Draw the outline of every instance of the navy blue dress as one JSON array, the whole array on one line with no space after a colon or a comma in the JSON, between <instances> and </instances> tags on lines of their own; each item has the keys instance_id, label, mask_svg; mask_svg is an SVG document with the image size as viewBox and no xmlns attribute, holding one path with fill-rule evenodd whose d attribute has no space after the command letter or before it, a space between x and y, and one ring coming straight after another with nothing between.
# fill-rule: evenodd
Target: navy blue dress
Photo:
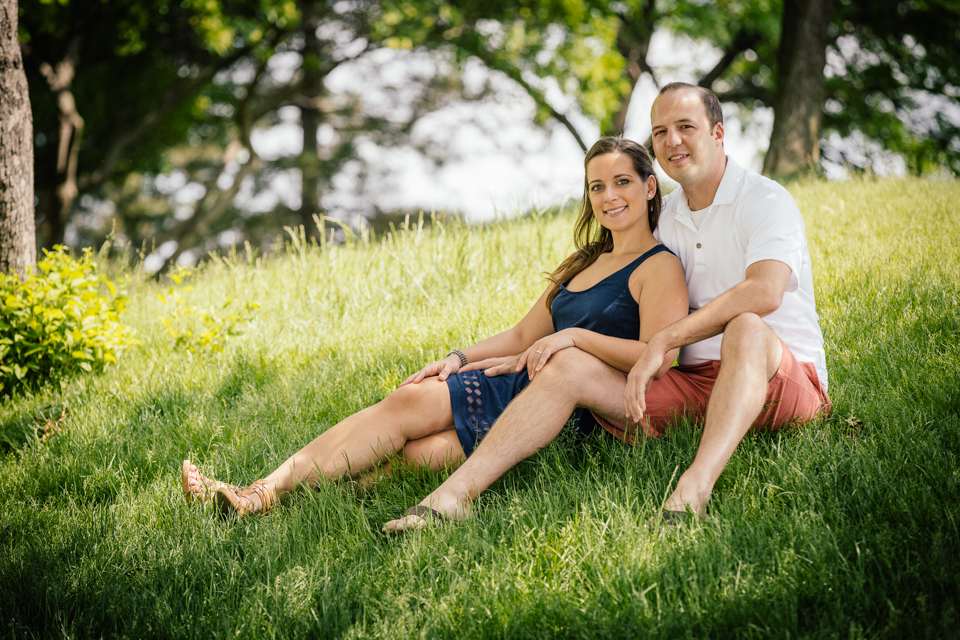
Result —
<instances>
[{"instance_id":1,"label":"navy blue dress","mask_svg":"<svg viewBox=\"0 0 960 640\"><path fill-rule=\"evenodd\" d=\"M630 293L627 283L634 270L648 258L663 251L670 251L663 245L657 245L626 266L584 291L569 291L563 282L550 307L555 332L572 327L577 327L618 338L637 340L639 335L639 306ZM529 377L526 370L519 373L488 377L481 371L472 371L454 374L447 379L456 431L465 454L469 456L510 402L529 385ZM578 409L573 415L576 428L582 431L591 429L595 423L588 412Z\"/></svg>"}]
</instances>

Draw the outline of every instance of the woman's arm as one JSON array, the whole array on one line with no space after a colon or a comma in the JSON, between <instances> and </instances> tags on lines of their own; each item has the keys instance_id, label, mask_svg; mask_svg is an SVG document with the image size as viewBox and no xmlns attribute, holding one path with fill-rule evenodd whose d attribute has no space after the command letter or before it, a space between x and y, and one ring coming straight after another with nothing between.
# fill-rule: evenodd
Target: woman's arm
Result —
<instances>
[{"instance_id":1,"label":"woman's arm","mask_svg":"<svg viewBox=\"0 0 960 640\"><path fill-rule=\"evenodd\" d=\"M518 363L517 371L526 366L532 377L545 365L551 355L564 348L576 347L593 355L613 367L626 373L630 371L643 352L649 340L657 331L688 315L689 301L685 278L679 259L666 251L649 258L630 278L630 288L639 305L640 329L638 340L630 340L608 336L580 328L569 328L541 339L527 349ZM678 349L674 349L666 361L661 374L667 370L677 355Z\"/></svg>"},{"instance_id":2,"label":"woman's arm","mask_svg":"<svg viewBox=\"0 0 960 640\"><path fill-rule=\"evenodd\" d=\"M496 357L505 356L521 353L539 339L554 332L552 318L546 307L545 301L551 289L556 285L551 284L517 325L471 346L461 349L469 363ZM405 380L400 386L412 383L418 383L427 377L436 376L443 380L460 370L460 360L454 353L444 359L431 363Z\"/></svg>"}]
</instances>

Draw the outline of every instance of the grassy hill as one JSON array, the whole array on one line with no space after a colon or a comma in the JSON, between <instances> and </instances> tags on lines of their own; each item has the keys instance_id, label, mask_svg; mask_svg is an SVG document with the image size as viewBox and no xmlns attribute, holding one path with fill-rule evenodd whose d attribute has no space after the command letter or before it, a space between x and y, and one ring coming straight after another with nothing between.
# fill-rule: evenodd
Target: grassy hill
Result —
<instances>
[{"instance_id":1,"label":"grassy hill","mask_svg":"<svg viewBox=\"0 0 960 640\"><path fill-rule=\"evenodd\" d=\"M770 637L849 638L960 637L960 240L960 184L928 181L866 180L793 186L807 225L834 406L830 418L787 433L747 437L714 490L712 519L671 531L647 524L696 450L699 433L691 424L633 448L600 435L583 447L561 439L505 476L479 500L473 521L388 539L378 530L440 482L440 474L404 472L368 492L344 482L299 495L269 515L231 525L183 502L178 465L186 456L219 478L244 484L264 475L293 451L341 418L379 400L421 364L507 327L519 319L545 286L544 275L571 250L572 211L475 226L445 221L423 229L416 221L379 241L311 248L291 237L284 254L262 260L214 259L181 285L156 283L133 271L125 319L143 343L105 373L0 400L0 634L9 637L581 637ZM204 312L210 324L236 333L217 350L203 345ZM66 405L70 412L57 424L39 430L37 416L61 416Z\"/></svg>"}]
</instances>

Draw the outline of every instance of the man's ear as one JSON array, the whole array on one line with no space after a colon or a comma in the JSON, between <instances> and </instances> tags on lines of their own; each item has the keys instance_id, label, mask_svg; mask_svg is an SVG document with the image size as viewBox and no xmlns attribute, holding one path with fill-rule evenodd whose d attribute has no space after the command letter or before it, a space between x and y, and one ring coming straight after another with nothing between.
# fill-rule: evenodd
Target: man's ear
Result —
<instances>
[{"instance_id":1,"label":"man's ear","mask_svg":"<svg viewBox=\"0 0 960 640\"><path fill-rule=\"evenodd\" d=\"M723 123L719 122L715 125L713 134L716 141L722 145L725 135L724 130Z\"/></svg>"}]
</instances>

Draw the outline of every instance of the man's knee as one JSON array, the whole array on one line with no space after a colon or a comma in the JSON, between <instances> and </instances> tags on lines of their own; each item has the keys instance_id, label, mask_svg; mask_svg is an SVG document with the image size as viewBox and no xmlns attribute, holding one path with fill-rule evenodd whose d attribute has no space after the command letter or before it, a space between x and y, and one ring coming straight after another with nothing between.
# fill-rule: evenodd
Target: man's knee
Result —
<instances>
[{"instance_id":1,"label":"man's knee","mask_svg":"<svg viewBox=\"0 0 960 640\"><path fill-rule=\"evenodd\" d=\"M721 363L743 357L756 358L763 358L775 373L782 355L780 340L774 331L757 315L753 313L743 313L729 321L725 327L721 344Z\"/></svg>"},{"instance_id":2,"label":"man's knee","mask_svg":"<svg viewBox=\"0 0 960 640\"><path fill-rule=\"evenodd\" d=\"M575 386L581 384L585 378L600 374L604 368L609 369L609 366L594 356L575 347L571 347L560 351L552 355L547 363L541 371L537 373L532 383L536 383L539 379L541 384L551 383L566 386Z\"/></svg>"},{"instance_id":3,"label":"man's knee","mask_svg":"<svg viewBox=\"0 0 960 640\"><path fill-rule=\"evenodd\" d=\"M768 346L780 342L771 328L756 314L747 312L739 315L728 322L724 329L721 346L721 350L754 346Z\"/></svg>"},{"instance_id":4,"label":"man's knee","mask_svg":"<svg viewBox=\"0 0 960 640\"><path fill-rule=\"evenodd\" d=\"M541 391L548 392L554 397L573 402L578 406L598 406L598 401L605 399L618 381L622 384L627 380L623 374L594 356L576 348L568 348L554 354L542 370L538 372L531 383L531 387L538 387ZM622 387L619 391L622 403Z\"/></svg>"}]
</instances>

